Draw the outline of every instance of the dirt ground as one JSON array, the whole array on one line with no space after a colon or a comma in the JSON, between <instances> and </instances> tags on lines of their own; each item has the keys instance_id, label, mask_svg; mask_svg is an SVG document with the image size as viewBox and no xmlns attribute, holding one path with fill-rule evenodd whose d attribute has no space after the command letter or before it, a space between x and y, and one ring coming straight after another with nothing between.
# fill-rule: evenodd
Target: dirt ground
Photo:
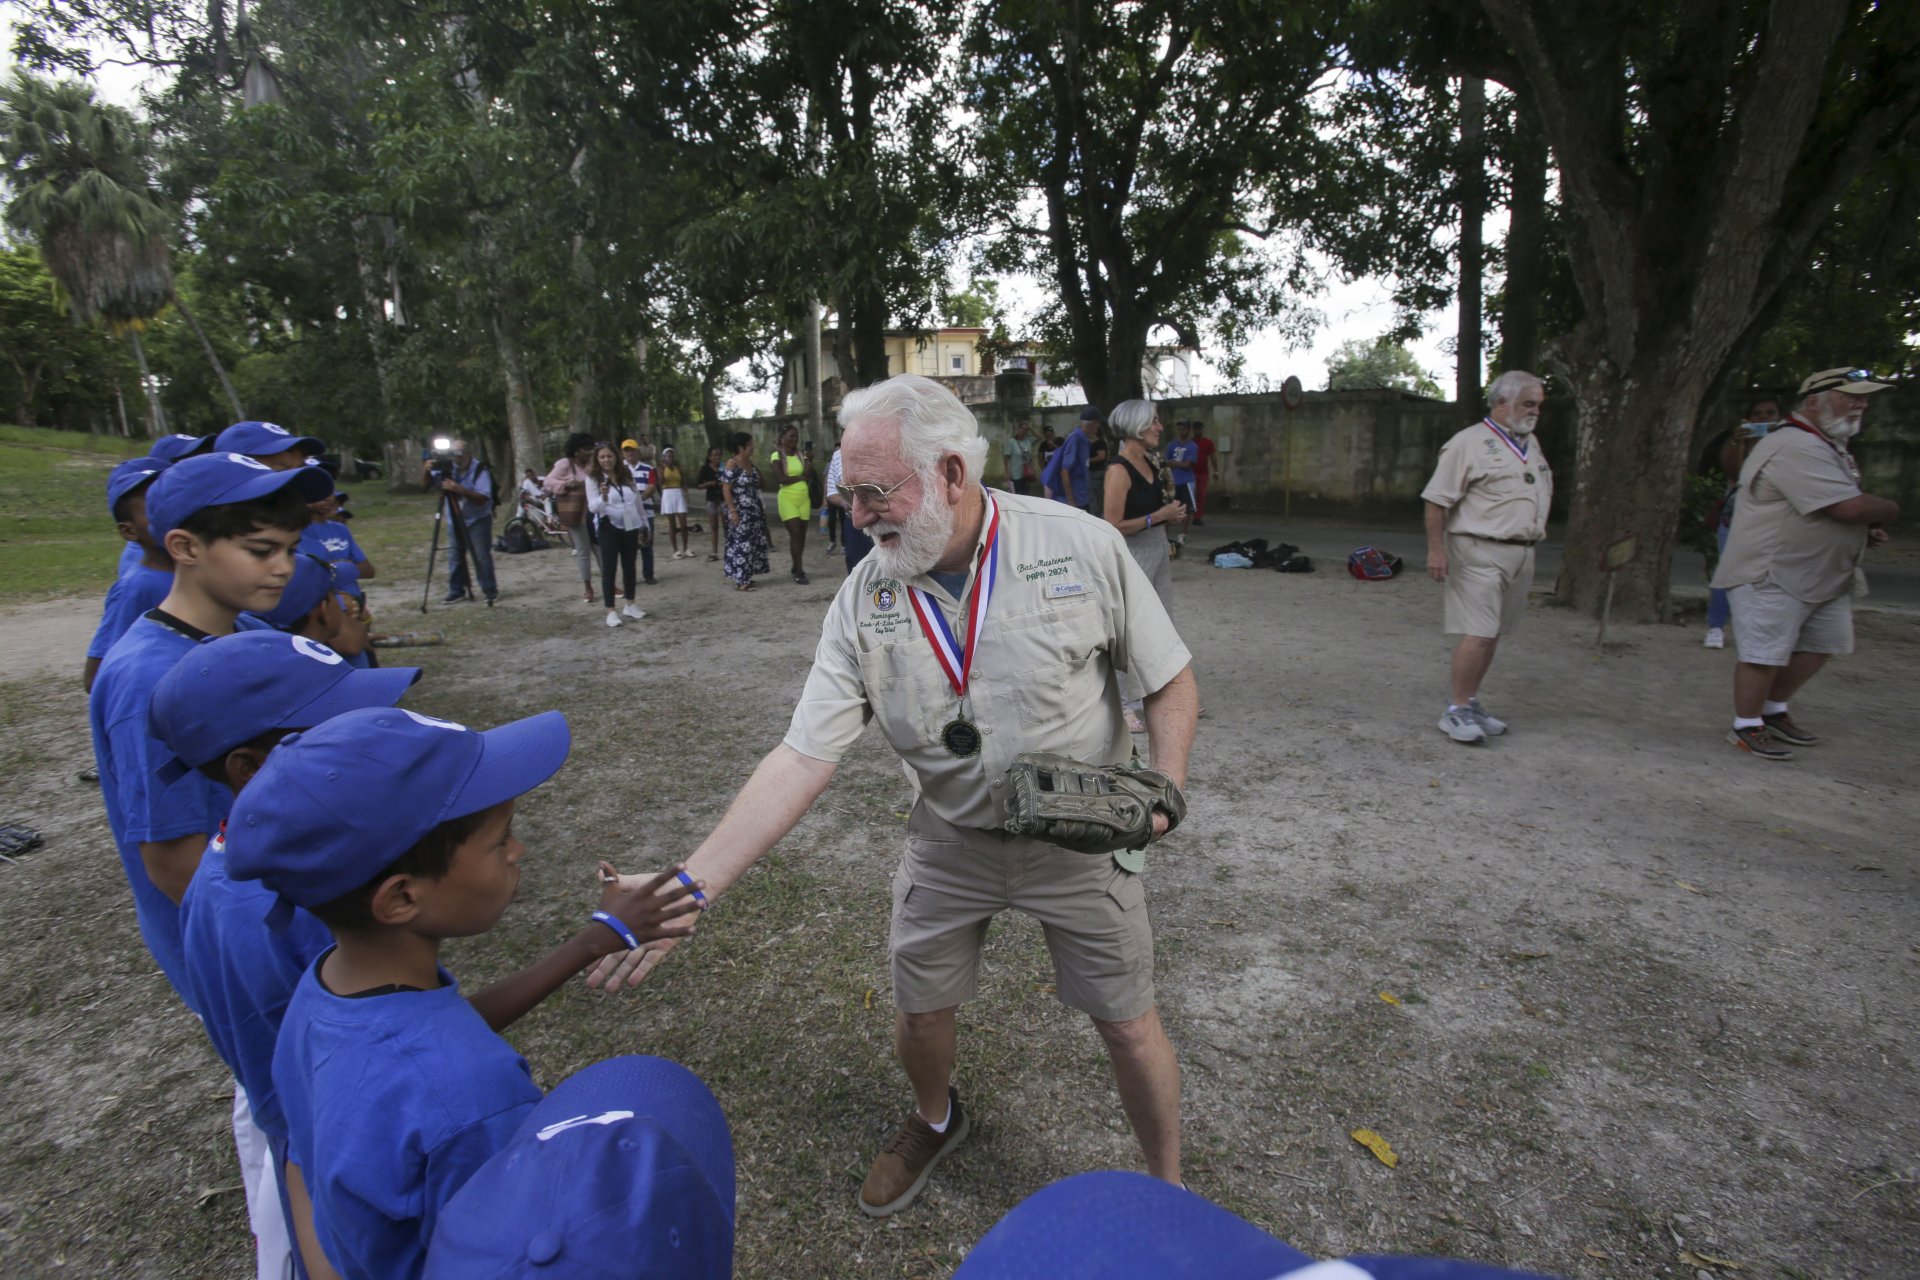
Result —
<instances>
[{"instance_id":1,"label":"dirt ground","mask_svg":"<svg viewBox=\"0 0 1920 1280\"><path fill-rule=\"evenodd\" d=\"M1362 585L1327 560L1314 576L1218 571L1192 559L1174 565L1179 612L1208 710L1195 751L1189 824L1149 859L1161 1007L1182 1058L1189 1184L1314 1255L1430 1251L1571 1277L1920 1275L1920 1109L1914 752L1898 745L1919 716L1920 625L1911 614L1863 613L1856 656L1836 663L1795 704L1796 717L1828 739L1786 766L1751 761L1724 743L1733 653L1702 650L1698 625L1617 627L1598 653L1591 621L1539 605L1500 653L1485 699L1514 729L1486 748L1455 746L1433 727L1446 693L1438 589L1421 575ZM614 1052L662 1052L701 1071L731 1116L740 1164L739 1274L746 1277L941 1277L1003 1212L1046 1182L1085 1169L1140 1165L1092 1029L1055 1002L1038 929L1015 917L994 927L983 997L963 1011L959 1082L977 1127L913 1209L868 1222L852 1203L867 1161L909 1103L890 1051L884 924L908 788L884 743L869 733L823 801L645 987L612 1000L570 987L512 1030L543 1086ZM32 823L48 843L0 872L6 927L0 933L0 1275L246 1275L243 1211L226 1131L229 1081L144 954L95 790L74 777L91 760L77 672L95 601L0 610L0 821ZM725 590L713 565L663 558L645 622L607 631L560 551L501 559L502 604L434 611L448 644L386 655L428 669L409 706L483 725L557 706L575 726L572 762L521 809L529 855L520 898L496 933L452 947L447 961L471 988L531 959L585 916L596 855L637 869L689 851L783 729L838 576L816 548L810 588L775 577L748 597ZM384 626L418 626L419 563L372 584ZM1195 546L1281 528L1249 520L1194 532ZM1376 1130L1400 1157L1390 1169L1348 1135Z\"/></svg>"}]
</instances>

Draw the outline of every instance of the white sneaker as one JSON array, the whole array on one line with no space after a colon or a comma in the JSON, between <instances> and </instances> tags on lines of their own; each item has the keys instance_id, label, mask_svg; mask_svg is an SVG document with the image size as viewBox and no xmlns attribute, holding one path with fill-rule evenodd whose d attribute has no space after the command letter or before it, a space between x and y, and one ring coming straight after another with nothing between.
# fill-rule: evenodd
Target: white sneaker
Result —
<instances>
[{"instance_id":1,"label":"white sneaker","mask_svg":"<svg viewBox=\"0 0 1920 1280\"><path fill-rule=\"evenodd\" d=\"M647 616L645 611L630 603L623 608L622 612L626 617L638 620Z\"/></svg>"},{"instance_id":2,"label":"white sneaker","mask_svg":"<svg viewBox=\"0 0 1920 1280\"><path fill-rule=\"evenodd\" d=\"M619 616L616 612L609 610L605 621L608 628L616 628L623 625Z\"/></svg>"},{"instance_id":3,"label":"white sneaker","mask_svg":"<svg viewBox=\"0 0 1920 1280\"><path fill-rule=\"evenodd\" d=\"M1707 649L1723 649L1725 645L1725 632L1721 627L1708 628L1703 644Z\"/></svg>"},{"instance_id":4,"label":"white sneaker","mask_svg":"<svg viewBox=\"0 0 1920 1280\"><path fill-rule=\"evenodd\" d=\"M1468 708L1446 710L1437 726L1456 742L1471 743L1484 741L1487 735L1485 730L1472 715Z\"/></svg>"}]
</instances>

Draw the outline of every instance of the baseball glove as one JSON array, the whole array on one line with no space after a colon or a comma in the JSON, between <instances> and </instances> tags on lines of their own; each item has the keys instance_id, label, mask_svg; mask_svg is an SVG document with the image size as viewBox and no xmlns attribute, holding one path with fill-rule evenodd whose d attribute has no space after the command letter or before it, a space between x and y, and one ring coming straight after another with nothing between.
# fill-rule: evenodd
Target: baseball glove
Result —
<instances>
[{"instance_id":1,"label":"baseball glove","mask_svg":"<svg viewBox=\"0 0 1920 1280\"><path fill-rule=\"evenodd\" d=\"M1087 764L1063 755L1041 752L1019 754L1008 773L1008 815L1003 825L1006 831L1093 855L1143 847L1154 839L1152 817L1156 808L1167 815L1170 833L1186 815L1186 802L1179 788L1164 774L1154 770Z\"/></svg>"}]
</instances>

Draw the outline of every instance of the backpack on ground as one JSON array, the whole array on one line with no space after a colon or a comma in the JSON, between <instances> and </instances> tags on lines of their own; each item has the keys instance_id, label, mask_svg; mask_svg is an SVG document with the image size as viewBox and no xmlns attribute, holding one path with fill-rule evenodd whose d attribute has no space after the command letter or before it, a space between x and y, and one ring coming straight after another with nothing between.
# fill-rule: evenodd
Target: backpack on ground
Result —
<instances>
[{"instance_id":1,"label":"backpack on ground","mask_svg":"<svg viewBox=\"0 0 1920 1280\"><path fill-rule=\"evenodd\" d=\"M1350 573L1354 578L1366 581L1389 579L1396 575L1404 565L1403 560L1371 546L1363 546L1350 553L1347 564Z\"/></svg>"}]
</instances>

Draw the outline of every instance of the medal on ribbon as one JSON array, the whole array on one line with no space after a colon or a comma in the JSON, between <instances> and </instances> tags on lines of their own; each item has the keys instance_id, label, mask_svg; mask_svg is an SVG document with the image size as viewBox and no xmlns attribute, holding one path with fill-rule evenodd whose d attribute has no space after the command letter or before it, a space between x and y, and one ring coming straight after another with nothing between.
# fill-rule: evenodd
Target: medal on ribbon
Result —
<instances>
[{"instance_id":1,"label":"medal on ribbon","mask_svg":"<svg viewBox=\"0 0 1920 1280\"><path fill-rule=\"evenodd\" d=\"M938 603L918 587L908 587L909 601L937 661L964 706L974 656L984 628L997 577L998 506L990 492L984 490L987 509L986 530L963 633L964 647L955 637ZM982 740L981 729L966 716L964 709L940 731L942 744L954 757L965 758L978 754Z\"/></svg>"},{"instance_id":2,"label":"medal on ribbon","mask_svg":"<svg viewBox=\"0 0 1920 1280\"><path fill-rule=\"evenodd\" d=\"M1491 418L1487 417L1483 421L1486 426L1496 433L1499 437L1523 464L1528 462L1528 450L1520 446L1510 434ZM1530 471L1526 477L1529 483L1533 483L1533 477Z\"/></svg>"}]
</instances>

